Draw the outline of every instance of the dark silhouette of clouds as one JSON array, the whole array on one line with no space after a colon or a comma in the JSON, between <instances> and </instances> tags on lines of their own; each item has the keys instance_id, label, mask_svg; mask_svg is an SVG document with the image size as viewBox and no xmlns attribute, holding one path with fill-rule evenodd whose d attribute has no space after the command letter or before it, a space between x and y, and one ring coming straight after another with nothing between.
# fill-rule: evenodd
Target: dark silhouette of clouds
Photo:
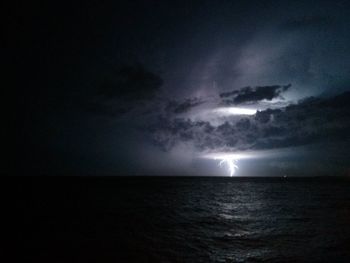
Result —
<instances>
[{"instance_id":1,"label":"dark silhouette of clouds","mask_svg":"<svg viewBox=\"0 0 350 263\"><path fill-rule=\"evenodd\" d=\"M220 96L225 104L233 104L252 103L257 102L263 100L268 100L270 101L275 98L281 97L281 93L287 91L291 87L291 83L287 85L277 85L267 86L247 87L237 90L229 92L221 93Z\"/></svg>"},{"instance_id":2,"label":"dark silhouette of clouds","mask_svg":"<svg viewBox=\"0 0 350 263\"><path fill-rule=\"evenodd\" d=\"M287 21L283 24L283 28L289 30L295 30L314 29L322 29L326 28L330 26L334 23L334 18L330 16L327 16L317 15L315 16L305 16L297 18L292 18Z\"/></svg>"},{"instance_id":3,"label":"dark silhouette of clouds","mask_svg":"<svg viewBox=\"0 0 350 263\"><path fill-rule=\"evenodd\" d=\"M93 85L93 90L89 96L85 97L82 101L82 105L87 111L91 113L108 117L117 117L125 114L136 108L145 107L145 105L154 99L160 91L163 81L161 77L147 69L143 65L138 64L134 65L123 65L114 70L107 70Z\"/></svg>"},{"instance_id":4,"label":"dark silhouette of clouds","mask_svg":"<svg viewBox=\"0 0 350 263\"><path fill-rule=\"evenodd\" d=\"M104 78L101 85L98 89L98 94L109 98L115 98L132 101L148 100L153 98L162 85L163 83L161 77L150 71L141 65L137 65L135 66L125 66L119 67L116 71L109 75Z\"/></svg>"}]
</instances>

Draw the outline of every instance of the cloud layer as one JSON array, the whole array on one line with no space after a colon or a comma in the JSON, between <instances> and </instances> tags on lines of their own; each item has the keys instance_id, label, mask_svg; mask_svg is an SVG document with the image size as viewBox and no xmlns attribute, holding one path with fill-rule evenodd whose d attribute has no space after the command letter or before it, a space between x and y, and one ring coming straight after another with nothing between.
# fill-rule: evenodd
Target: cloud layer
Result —
<instances>
[{"instance_id":1,"label":"cloud layer","mask_svg":"<svg viewBox=\"0 0 350 263\"><path fill-rule=\"evenodd\" d=\"M179 144L187 144L195 148L198 152L217 151L236 151L258 149L272 149L304 145L321 142L342 141L350 140L350 107L347 102L350 100L350 93L348 92L343 94L329 99L316 98L310 98L293 105L278 109L269 109L259 112L253 116L239 118L235 117L219 125L214 125L208 121L191 120L184 118L165 118L159 117L158 121L149 127L149 131L153 134L153 139L156 145L160 146L164 150L168 151Z\"/></svg>"}]
</instances>

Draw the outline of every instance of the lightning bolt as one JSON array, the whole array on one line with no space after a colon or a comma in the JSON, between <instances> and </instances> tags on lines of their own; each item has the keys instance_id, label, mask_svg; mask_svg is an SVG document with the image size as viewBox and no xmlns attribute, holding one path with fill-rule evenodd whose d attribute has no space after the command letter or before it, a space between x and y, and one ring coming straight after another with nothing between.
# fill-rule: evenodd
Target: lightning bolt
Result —
<instances>
[{"instance_id":1,"label":"lightning bolt","mask_svg":"<svg viewBox=\"0 0 350 263\"><path fill-rule=\"evenodd\" d=\"M236 160L232 158L227 157L225 158L220 158L221 160L219 163L219 166L221 166L225 163L227 164L231 178L233 176L236 170L237 168L238 170L238 166L235 164ZM215 158L215 159L219 159L219 158Z\"/></svg>"}]
</instances>

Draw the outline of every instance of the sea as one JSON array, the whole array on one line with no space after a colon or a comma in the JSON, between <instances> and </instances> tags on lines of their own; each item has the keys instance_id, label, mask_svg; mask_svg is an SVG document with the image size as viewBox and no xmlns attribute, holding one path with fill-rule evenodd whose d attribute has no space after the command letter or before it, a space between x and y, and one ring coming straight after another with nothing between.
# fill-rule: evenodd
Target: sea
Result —
<instances>
[{"instance_id":1,"label":"sea","mask_svg":"<svg viewBox=\"0 0 350 263\"><path fill-rule=\"evenodd\" d=\"M172 177L112 177L97 176L93 177L61 177L30 176L7 179L5 187L8 192L5 202L10 209L2 216L10 220L5 227L8 234L1 237L6 243L5 249L18 262L350 262L350 180L345 178L328 177L314 178L276 178Z\"/></svg>"}]
</instances>

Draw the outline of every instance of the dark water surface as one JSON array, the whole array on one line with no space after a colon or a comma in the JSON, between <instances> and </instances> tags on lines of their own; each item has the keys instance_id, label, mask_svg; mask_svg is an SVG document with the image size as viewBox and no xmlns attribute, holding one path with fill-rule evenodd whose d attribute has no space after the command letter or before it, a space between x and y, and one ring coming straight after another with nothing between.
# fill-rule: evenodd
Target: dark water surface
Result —
<instances>
[{"instance_id":1,"label":"dark water surface","mask_svg":"<svg viewBox=\"0 0 350 263\"><path fill-rule=\"evenodd\" d=\"M162 178L146 177L142 178L88 177L53 177L47 178L37 177L25 178L12 179L8 186L11 191L10 203L13 211L9 228L11 234L8 243L16 256L21 255L25 262L30 260L46 262L350 262L350 181L343 179L288 179L280 178L270 179L210 178Z\"/></svg>"}]
</instances>

